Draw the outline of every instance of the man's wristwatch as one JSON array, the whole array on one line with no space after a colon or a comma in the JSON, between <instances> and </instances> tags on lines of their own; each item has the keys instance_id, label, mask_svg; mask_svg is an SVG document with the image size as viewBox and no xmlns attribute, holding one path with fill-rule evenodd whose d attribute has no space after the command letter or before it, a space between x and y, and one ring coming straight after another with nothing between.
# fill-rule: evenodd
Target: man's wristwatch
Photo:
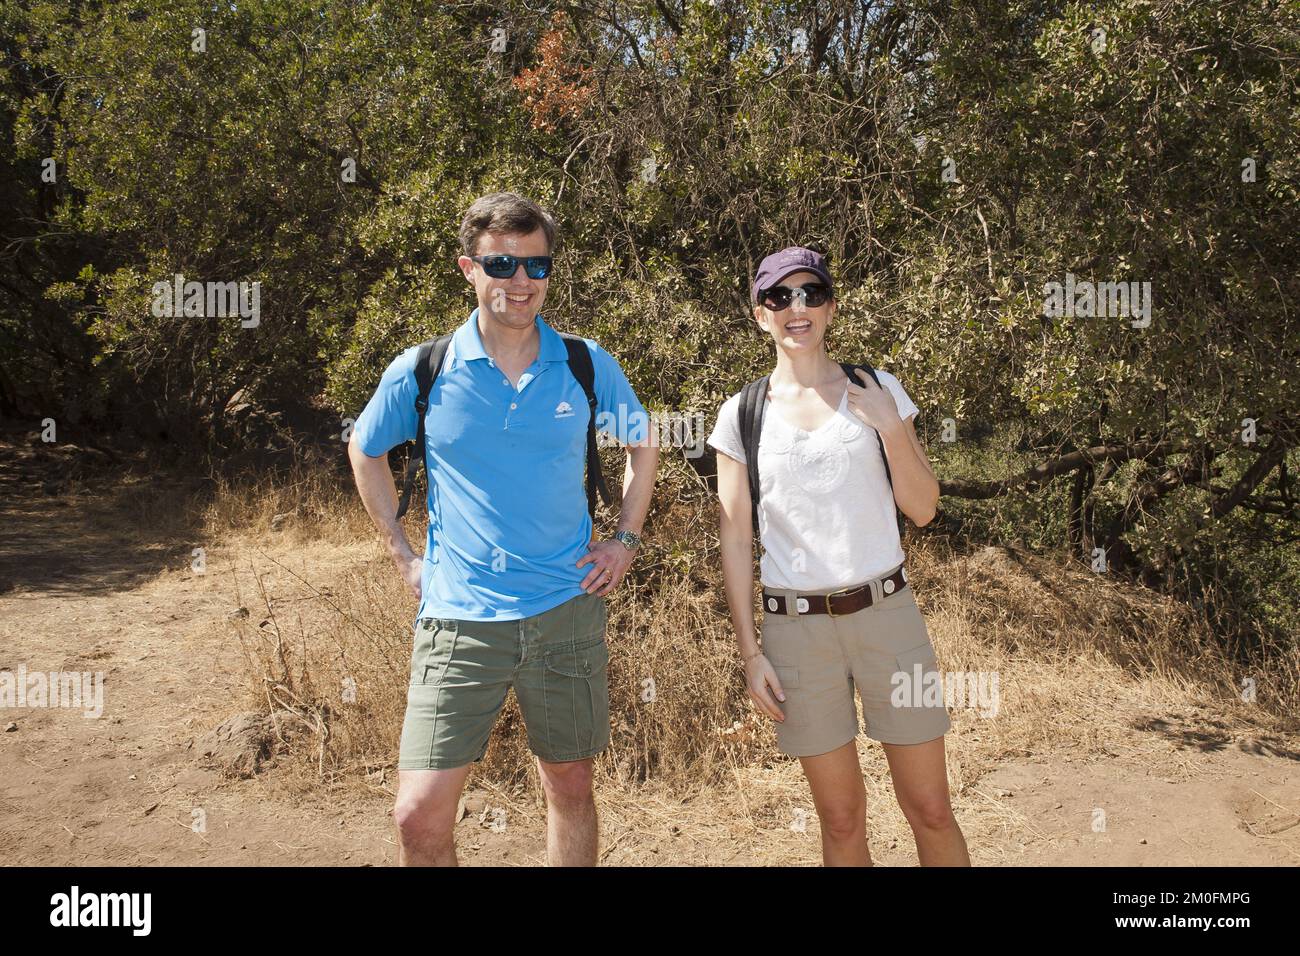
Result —
<instances>
[{"instance_id":1,"label":"man's wristwatch","mask_svg":"<svg viewBox=\"0 0 1300 956\"><path fill-rule=\"evenodd\" d=\"M616 532L612 538L623 544L628 551L635 551L641 543L641 537L632 531L624 530Z\"/></svg>"}]
</instances>

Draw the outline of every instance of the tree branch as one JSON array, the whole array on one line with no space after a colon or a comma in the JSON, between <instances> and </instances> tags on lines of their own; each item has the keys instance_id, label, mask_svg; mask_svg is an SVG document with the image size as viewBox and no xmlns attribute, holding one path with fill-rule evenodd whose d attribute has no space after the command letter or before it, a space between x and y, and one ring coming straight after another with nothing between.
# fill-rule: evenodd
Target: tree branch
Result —
<instances>
[{"instance_id":1,"label":"tree branch","mask_svg":"<svg viewBox=\"0 0 1300 956\"><path fill-rule=\"evenodd\" d=\"M1108 443L1069 453L1050 461L1041 463L1007 479L989 480L948 479L940 481L941 494L966 499L986 499L1000 496L1020 487L1033 489L1059 476L1098 462L1111 462L1120 463L1132 459L1189 450L1194 444L1189 440L1124 443Z\"/></svg>"}]
</instances>

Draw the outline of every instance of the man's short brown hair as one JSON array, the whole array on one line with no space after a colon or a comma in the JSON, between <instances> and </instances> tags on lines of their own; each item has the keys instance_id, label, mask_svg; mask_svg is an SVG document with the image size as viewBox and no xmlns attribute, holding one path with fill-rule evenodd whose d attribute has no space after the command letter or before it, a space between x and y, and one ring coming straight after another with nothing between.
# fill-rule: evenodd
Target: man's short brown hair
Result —
<instances>
[{"instance_id":1,"label":"man's short brown hair","mask_svg":"<svg viewBox=\"0 0 1300 956\"><path fill-rule=\"evenodd\" d=\"M459 238L464 254L468 256L476 255L479 238L486 232L528 234L541 227L546 237L548 253L554 249L557 231L556 223L551 215L534 201L512 192L498 192L479 197L467 210L460 226Z\"/></svg>"}]
</instances>

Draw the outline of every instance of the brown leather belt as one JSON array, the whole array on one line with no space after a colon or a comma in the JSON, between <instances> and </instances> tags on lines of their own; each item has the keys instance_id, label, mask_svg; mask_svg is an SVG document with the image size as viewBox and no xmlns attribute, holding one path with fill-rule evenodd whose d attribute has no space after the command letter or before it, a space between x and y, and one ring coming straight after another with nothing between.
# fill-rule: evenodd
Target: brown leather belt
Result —
<instances>
[{"instance_id":1,"label":"brown leather belt","mask_svg":"<svg viewBox=\"0 0 1300 956\"><path fill-rule=\"evenodd\" d=\"M850 589L843 589L828 594L796 595L796 606L799 614L828 614L833 617L850 614L872 605L874 601L872 588L870 582ZM882 592L887 597L908 586L904 570L901 565L894 573L879 580ZM763 606L768 613L787 614L787 603L785 597L763 590Z\"/></svg>"}]
</instances>

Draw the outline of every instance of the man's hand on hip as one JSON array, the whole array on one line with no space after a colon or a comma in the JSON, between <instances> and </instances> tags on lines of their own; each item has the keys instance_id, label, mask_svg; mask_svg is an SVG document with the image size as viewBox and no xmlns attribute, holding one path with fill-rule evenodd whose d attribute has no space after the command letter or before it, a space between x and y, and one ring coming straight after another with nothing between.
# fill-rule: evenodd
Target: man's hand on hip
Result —
<instances>
[{"instance_id":1,"label":"man's hand on hip","mask_svg":"<svg viewBox=\"0 0 1300 956\"><path fill-rule=\"evenodd\" d=\"M423 556L413 554L404 556L394 556L394 561L402 577L408 588L418 600L422 595L422 578Z\"/></svg>"},{"instance_id":2,"label":"man's hand on hip","mask_svg":"<svg viewBox=\"0 0 1300 956\"><path fill-rule=\"evenodd\" d=\"M581 587L585 592L602 596L608 595L621 581L634 558L636 552L628 549L623 543L613 540L604 540L592 544L588 553L576 562L578 568L590 563L592 567L582 582Z\"/></svg>"}]
</instances>

